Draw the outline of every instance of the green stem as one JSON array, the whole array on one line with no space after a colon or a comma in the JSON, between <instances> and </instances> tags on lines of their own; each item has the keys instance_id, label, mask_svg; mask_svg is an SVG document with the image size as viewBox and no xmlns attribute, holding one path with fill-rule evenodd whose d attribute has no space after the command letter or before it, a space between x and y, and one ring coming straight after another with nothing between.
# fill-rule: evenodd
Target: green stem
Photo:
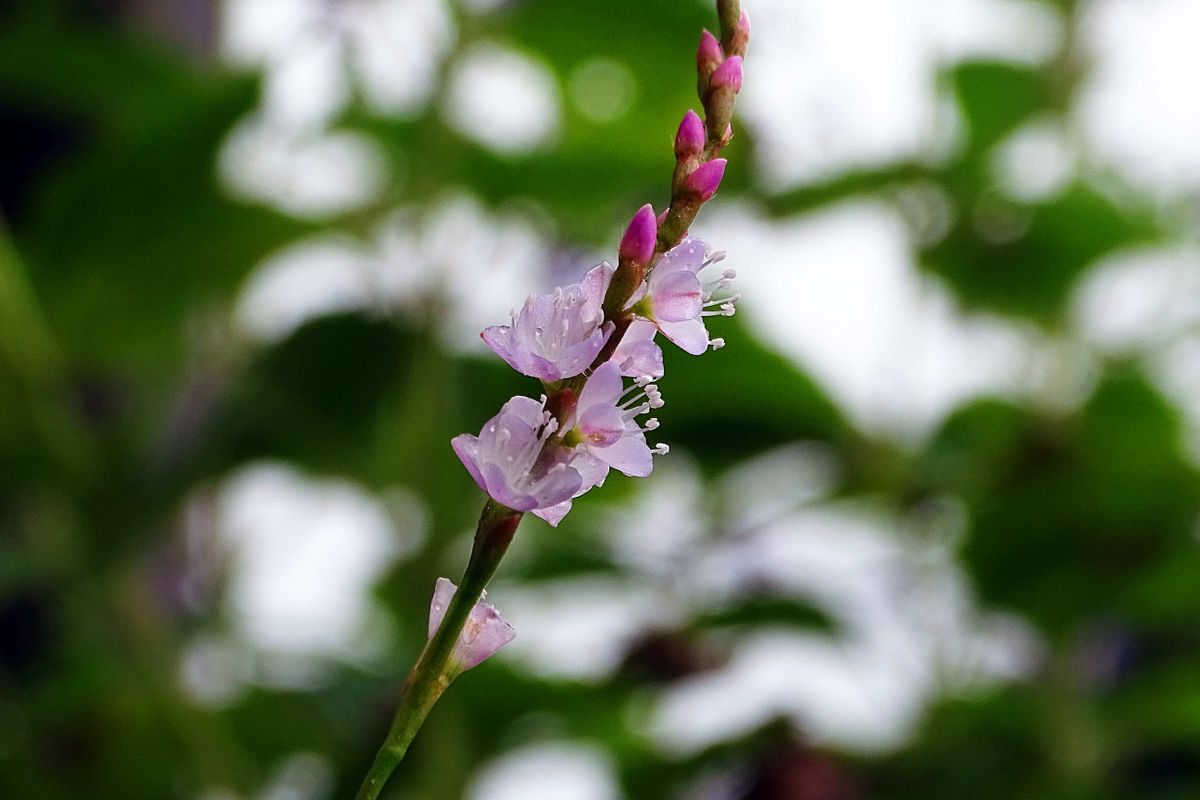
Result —
<instances>
[{"instance_id":1,"label":"green stem","mask_svg":"<svg viewBox=\"0 0 1200 800\"><path fill-rule=\"evenodd\" d=\"M376 800L389 777L402 759L429 712L459 671L452 659L454 649L471 610L478 601L512 540L522 517L521 513L489 500L481 514L470 559L457 591L451 600L441 624L426 646L404 684L399 705L388 735L371 766L357 795L357 800Z\"/></svg>"}]
</instances>

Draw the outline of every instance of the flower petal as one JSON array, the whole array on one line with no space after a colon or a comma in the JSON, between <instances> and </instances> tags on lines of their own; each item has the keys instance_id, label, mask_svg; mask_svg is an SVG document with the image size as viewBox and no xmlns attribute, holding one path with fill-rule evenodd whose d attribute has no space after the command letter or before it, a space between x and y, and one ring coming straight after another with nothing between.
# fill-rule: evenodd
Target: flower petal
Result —
<instances>
[{"instance_id":1,"label":"flower petal","mask_svg":"<svg viewBox=\"0 0 1200 800\"><path fill-rule=\"evenodd\" d=\"M556 527L571 509L572 505L572 500L567 500L549 507L534 509L532 513L545 521L553 527Z\"/></svg>"},{"instance_id":2,"label":"flower petal","mask_svg":"<svg viewBox=\"0 0 1200 800\"><path fill-rule=\"evenodd\" d=\"M597 308L601 307L615 269L609 262L602 262L588 271L581 282L582 293L586 301Z\"/></svg>"},{"instance_id":3,"label":"flower petal","mask_svg":"<svg viewBox=\"0 0 1200 800\"><path fill-rule=\"evenodd\" d=\"M609 447L595 449L591 451L595 457L602 460L610 466L631 477L647 477L653 469L652 452L648 446L643 433L637 432L625 436Z\"/></svg>"},{"instance_id":4,"label":"flower petal","mask_svg":"<svg viewBox=\"0 0 1200 800\"><path fill-rule=\"evenodd\" d=\"M652 312L656 321L663 322L681 322L699 317L703 308L702 289L699 279L694 273L686 270L677 270L663 275L657 274L651 275L650 288Z\"/></svg>"},{"instance_id":5,"label":"flower petal","mask_svg":"<svg viewBox=\"0 0 1200 800\"><path fill-rule=\"evenodd\" d=\"M620 411L613 405L593 405L579 414L578 428L583 435L585 441L589 448L594 447L604 448L618 440L625 433L625 421Z\"/></svg>"},{"instance_id":6,"label":"flower petal","mask_svg":"<svg viewBox=\"0 0 1200 800\"><path fill-rule=\"evenodd\" d=\"M463 670L471 669L488 658L516 637L516 632L501 616L493 606L480 602L473 607L454 652L455 658L460 661Z\"/></svg>"},{"instance_id":7,"label":"flower petal","mask_svg":"<svg viewBox=\"0 0 1200 800\"><path fill-rule=\"evenodd\" d=\"M599 366L588 379L579 396L577 410L580 415L593 406L615 406L623 393L623 382L621 378L619 366L613 362L609 361Z\"/></svg>"},{"instance_id":8,"label":"flower petal","mask_svg":"<svg viewBox=\"0 0 1200 800\"><path fill-rule=\"evenodd\" d=\"M550 468L546 475L535 482L529 487L533 502L530 507L522 510L530 510L555 505L578 495L582 484L582 479L578 471L563 461Z\"/></svg>"},{"instance_id":9,"label":"flower petal","mask_svg":"<svg viewBox=\"0 0 1200 800\"><path fill-rule=\"evenodd\" d=\"M577 448L576 452L571 461L572 465L580 475L582 480L581 485L575 496L578 497L595 487L603 485L610 467L605 463L595 458L582 448Z\"/></svg>"},{"instance_id":10,"label":"flower petal","mask_svg":"<svg viewBox=\"0 0 1200 800\"><path fill-rule=\"evenodd\" d=\"M524 368L517 369L524 374L546 382L556 381L566 377L557 364L534 353L526 351L523 355L522 361Z\"/></svg>"},{"instance_id":11,"label":"flower petal","mask_svg":"<svg viewBox=\"0 0 1200 800\"><path fill-rule=\"evenodd\" d=\"M473 479L482 490L487 492L487 486L480 468L479 461L480 440L476 437L469 434L462 434L451 439L451 446Z\"/></svg>"},{"instance_id":12,"label":"flower petal","mask_svg":"<svg viewBox=\"0 0 1200 800\"><path fill-rule=\"evenodd\" d=\"M654 268L655 272L667 272L684 269L696 274L701 268L707 257L707 246L701 239L694 237L688 237L675 247L665 253Z\"/></svg>"},{"instance_id":13,"label":"flower petal","mask_svg":"<svg viewBox=\"0 0 1200 800\"><path fill-rule=\"evenodd\" d=\"M606 322L588 338L564 350L556 362L560 372L560 376L549 380L555 380L572 377L581 373L591 365L611 335L615 327L612 322Z\"/></svg>"},{"instance_id":14,"label":"flower petal","mask_svg":"<svg viewBox=\"0 0 1200 800\"><path fill-rule=\"evenodd\" d=\"M515 488L503 469L499 465L492 463L483 464L481 471L485 480L485 490L492 499L514 510L525 512L530 511L538 506L538 502L534 497Z\"/></svg>"},{"instance_id":15,"label":"flower petal","mask_svg":"<svg viewBox=\"0 0 1200 800\"><path fill-rule=\"evenodd\" d=\"M452 657L462 671L476 666L515 638L516 634L512 626L505 622L493 606L478 601L473 607L455 645ZM428 628L428 635L431 639L440 626L451 601L458 589L451 581L443 577L437 580L431 604Z\"/></svg>"},{"instance_id":16,"label":"flower petal","mask_svg":"<svg viewBox=\"0 0 1200 800\"><path fill-rule=\"evenodd\" d=\"M512 418L518 419L531 429L538 429L545 421L545 409L542 403L529 397L517 395L506 402L496 420L504 419L506 421Z\"/></svg>"},{"instance_id":17,"label":"flower petal","mask_svg":"<svg viewBox=\"0 0 1200 800\"><path fill-rule=\"evenodd\" d=\"M692 355L699 355L705 353L708 347L708 334L703 322L698 318L680 322L660 322L658 326L663 335L686 352Z\"/></svg>"},{"instance_id":18,"label":"flower petal","mask_svg":"<svg viewBox=\"0 0 1200 800\"><path fill-rule=\"evenodd\" d=\"M614 353L611 360L620 366L622 375L629 377L646 377L659 378L663 376L664 370L662 351L653 340L658 328L651 322L640 318L632 322Z\"/></svg>"},{"instance_id":19,"label":"flower petal","mask_svg":"<svg viewBox=\"0 0 1200 800\"><path fill-rule=\"evenodd\" d=\"M486 328L480 335L482 340L499 356L515 369L522 372L522 367L516 357L514 350L513 329L507 325L499 325Z\"/></svg>"}]
</instances>

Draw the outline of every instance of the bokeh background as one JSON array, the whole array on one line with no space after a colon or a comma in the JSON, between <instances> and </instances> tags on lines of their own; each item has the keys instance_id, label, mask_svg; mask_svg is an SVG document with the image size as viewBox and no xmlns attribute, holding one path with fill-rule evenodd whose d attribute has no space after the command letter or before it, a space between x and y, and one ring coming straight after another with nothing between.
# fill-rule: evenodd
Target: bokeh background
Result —
<instances>
[{"instance_id":1,"label":"bokeh background","mask_svg":"<svg viewBox=\"0 0 1200 800\"><path fill-rule=\"evenodd\" d=\"M529 518L489 595L520 634L501 654L459 680L434 712L386 795L393 800L806 800L1016 798L1163 800L1200 797L1200 267L1196 204L1200 178L1200 5L1193 0L746 0L755 27L726 184L693 231L728 253L745 297L738 316L712 325L730 346L699 359L669 352L661 436L673 448L644 482L612 478L554 530ZM434 578L460 574L482 497L447 446L452 435L478 429L510 395L538 390L483 349L476 335L534 292L573 280L607 256L636 206L666 200L674 125L694 101L693 46L715 11L697 0L31 0L0 10L0 798L322 799L350 797L386 730L401 679L421 648Z\"/></svg>"}]
</instances>

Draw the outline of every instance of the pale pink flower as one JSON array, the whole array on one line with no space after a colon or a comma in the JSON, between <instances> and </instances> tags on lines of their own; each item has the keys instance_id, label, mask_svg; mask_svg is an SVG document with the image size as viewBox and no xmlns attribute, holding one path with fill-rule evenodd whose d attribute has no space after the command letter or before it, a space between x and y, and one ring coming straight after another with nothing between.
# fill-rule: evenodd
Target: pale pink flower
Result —
<instances>
[{"instance_id":1,"label":"pale pink flower","mask_svg":"<svg viewBox=\"0 0 1200 800\"><path fill-rule=\"evenodd\" d=\"M608 361L597 368L588 379L578 398L574 413L567 423L569 428L563 442L606 466L617 469L630 477L646 477L652 470L652 450L646 443L645 432L659 427L656 419L649 419L643 428L636 418L664 405L657 387L646 379L639 379L626 391L620 369L614 361Z\"/></svg>"},{"instance_id":2,"label":"pale pink flower","mask_svg":"<svg viewBox=\"0 0 1200 800\"><path fill-rule=\"evenodd\" d=\"M603 321L603 299L613 272L611 264L603 263L590 270L581 283L558 289L550 295L531 295L519 312L513 312L511 325L492 326L483 331L480 338L517 371L547 382L557 381L578 375L591 365L613 331L613 323Z\"/></svg>"},{"instance_id":3,"label":"pale pink flower","mask_svg":"<svg viewBox=\"0 0 1200 800\"><path fill-rule=\"evenodd\" d=\"M636 418L663 406L661 394L649 378L640 378L627 390L622 379L621 370L616 361L607 361L593 372L581 392L574 410L566 422L567 432L563 439L563 446L573 448L569 463L581 475L582 482L574 497L580 496L596 486L602 485L612 467L632 477L647 477L653 469L652 454L667 454L669 447L661 443L652 448L646 442L645 433L659 427L658 419L650 418L643 426ZM570 510L572 503L569 499L553 507L533 512L555 525Z\"/></svg>"},{"instance_id":4,"label":"pale pink flower","mask_svg":"<svg viewBox=\"0 0 1200 800\"><path fill-rule=\"evenodd\" d=\"M662 334L689 354L699 355L710 347L719 348L725 343L720 339L710 340L703 318L707 316L732 316L739 296L735 294L714 299L713 295L729 289L737 273L726 269L718 279L703 284L699 276L700 271L724 258L724 253L710 254L704 242L697 238L688 238L662 256L645 283L632 297L630 306L636 314L652 322Z\"/></svg>"},{"instance_id":5,"label":"pale pink flower","mask_svg":"<svg viewBox=\"0 0 1200 800\"><path fill-rule=\"evenodd\" d=\"M467 434L458 435L451 442L453 449L475 481L492 499L514 510L538 514L540 510L555 506L576 495L583 482L581 475L570 463L570 454L560 447L543 456L543 449L557 428L557 423L544 407L545 398L540 402L520 395L509 400L497 415L486 423L478 437Z\"/></svg>"},{"instance_id":6,"label":"pale pink flower","mask_svg":"<svg viewBox=\"0 0 1200 800\"><path fill-rule=\"evenodd\" d=\"M473 607L455 645L451 658L452 663L461 671L469 670L485 660L515 638L516 632L500 615L494 607L479 601ZM441 624L451 600L457 591L457 587L449 580L443 577L437 580L431 604L428 628L428 635L431 639Z\"/></svg>"}]
</instances>

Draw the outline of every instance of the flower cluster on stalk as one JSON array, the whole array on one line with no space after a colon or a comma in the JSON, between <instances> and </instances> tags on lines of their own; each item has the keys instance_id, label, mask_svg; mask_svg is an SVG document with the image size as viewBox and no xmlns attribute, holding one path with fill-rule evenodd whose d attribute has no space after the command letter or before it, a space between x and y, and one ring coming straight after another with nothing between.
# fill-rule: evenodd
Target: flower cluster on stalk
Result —
<instances>
[{"instance_id":1,"label":"flower cluster on stalk","mask_svg":"<svg viewBox=\"0 0 1200 800\"><path fill-rule=\"evenodd\" d=\"M558 525L576 498L604 482L612 468L635 478L651 474L655 455L666 455L668 446L646 439L660 424L652 414L664 405L657 383L665 373L660 337L693 356L724 347L724 339L710 337L706 317L733 315L738 295L732 292L735 271L711 269L725 257L688 232L701 207L719 190L727 168L721 153L732 137L732 108L743 81L742 62L750 36L750 23L738 0L716 0L721 39L704 30L696 55L697 87L704 115L687 111L674 139L675 164L668 207L658 216L649 204L636 211L620 242L616 267L606 262L591 268L579 283L529 298L506 324L490 326L480 336L512 369L542 382L541 397L513 396L477 434L455 436L450 444L475 482L492 499L483 507L460 588L444 578L438 579L429 614L429 642L410 673L393 724L359 791L359 800L375 800L434 703L453 679L487 659L515 637L515 631L483 597L526 512Z\"/></svg>"},{"instance_id":2,"label":"flower cluster on stalk","mask_svg":"<svg viewBox=\"0 0 1200 800\"><path fill-rule=\"evenodd\" d=\"M517 372L541 380L545 393L537 400L522 396L511 398L477 435L461 434L451 444L475 482L497 503L521 513L530 512L557 526L576 498L604 482L611 468L633 477L646 477L653 469L653 456L668 453L667 444L650 444L645 435L660 425L650 414L664 404L656 382L665 375L658 335L694 356L724 346L723 338L710 338L705 318L732 315L739 296L731 291L734 270L709 270L725 257L686 232L701 206L714 196L725 174L726 162L717 156L733 135L730 124L733 102L742 85L742 57L751 32L747 15L735 13L736 24L727 27L724 43L705 30L697 51L698 89L707 119L689 109L680 124L674 142L676 164L670 205L660 216L647 204L636 212L621 241L617 266L604 262L589 270L580 283L528 298L507 324L491 326L480 334L485 343Z\"/></svg>"}]
</instances>

